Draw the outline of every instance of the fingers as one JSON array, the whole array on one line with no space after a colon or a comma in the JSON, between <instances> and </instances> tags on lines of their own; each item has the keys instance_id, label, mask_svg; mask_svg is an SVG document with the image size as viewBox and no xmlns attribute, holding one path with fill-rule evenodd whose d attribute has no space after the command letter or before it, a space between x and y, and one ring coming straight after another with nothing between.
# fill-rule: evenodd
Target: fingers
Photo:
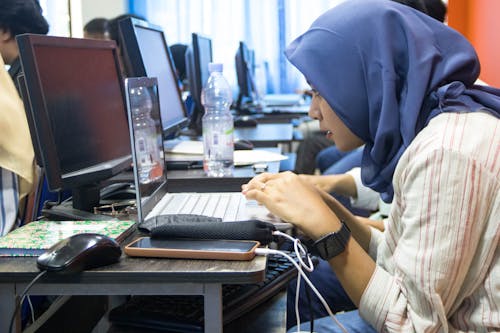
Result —
<instances>
[{"instance_id":1,"label":"fingers","mask_svg":"<svg viewBox=\"0 0 500 333\"><path fill-rule=\"evenodd\" d=\"M270 186L278 185L282 180L288 177L293 176L295 177L296 175L290 172L285 172L276 174L268 173L263 173L255 177L246 184L242 185L242 192L246 197L250 199L254 199L262 203L267 196L262 196L261 193L268 191Z\"/></svg>"},{"instance_id":2,"label":"fingers","mask_svg":"<svg viewBox=\"0 0 500 333\"><path fill-rule=\"evenodd\" d=\"M270 194L265 191L269 191L269 186L265 183L261 183L263 184L259 187L251 187L249 186L245 188L243 188L242 193L245 197L246 199L251 200L255 200L260 204L264 204L268 201L270 200ZM243 185L243 187L247 186L248 185Z\"/></svg>"},{"instance_id":3,"label":"fingers","mask_svg":"<svg viewBox=\"0 0 500 333\"><path fill-rule=\"evenodd\" d=\"M243 194L253 189L264 189L268 181L276 178L279 174L263 173L259 175L258 175L253 178L246 184L242 185L242 190Z\"/></svg>"},{"instance_id":4,"label":"fingers","mask_svg":"<svg viewBox=\"0 0 500 333\"><path fill-rule=\"evenodd\" d=\"M264 192L271 182L266 182L255 179L253 179L247 184L242 185L242 192L245 196L249 197L246 195L251 192L257 191L260 192Z\"/></svg>"}]
</instances>

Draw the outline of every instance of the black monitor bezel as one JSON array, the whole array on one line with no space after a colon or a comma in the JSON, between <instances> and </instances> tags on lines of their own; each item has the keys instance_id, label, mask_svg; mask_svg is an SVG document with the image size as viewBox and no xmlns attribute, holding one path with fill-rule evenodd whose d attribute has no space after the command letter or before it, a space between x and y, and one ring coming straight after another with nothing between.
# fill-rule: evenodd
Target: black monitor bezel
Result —
<instances>
[{"instance_id":1,"label":"black monitor bezel","mask_svg":"<svg viewBox=\"0 0 500 333\"><path fill-rule=\"evenodd\" d=\"M254 97L257 93L254 80L252 58L251 60L253 50L249 49L245 42L240 41L237 51L235 55L235 65L238 87L239 88L238 97L236 104L236 108L239 109L245 104L250 104L255 102Z\"/></svg>"},{"instance_id":2,"label":"black monitor bezel","mask_svg":"<svg viewBox=\"0 0 500 333\"><path fill-rule=\"evenodd\" d=\"M204 34L196 33L192 33L192 43L188 48L185 55L186 61L186 72L189 83L189 87L194 104L190 117L190 128L194 130L199 134L201 134L201 119L204 113L204 108L201 101L201 92L205 83L206 82L202 82L201 74L200 55L200 39L203 39L209 42L210 63L213 61L213 46L212 39Z\"/></svg>"},{"instance_id":3,"label":"black monitor bezel","mask_svg":"<svg viewBox=\"0 0 500 333\"><path fill-rule=\"evenodd\" d=\"M161 27L136 18L126 18L118 22L119 30L120 45L123 55L127 77L152 77L152 75L148 75L147 70L140 52L140 46L136 32L136 28L151 30L161 34L165 50L168 56L167 61L176 80L179 81L176 73L175 66L171 52L166 41L165 34ZM186 107L182 99L182 93L178 84L176 84L178 97L181 105L184 116L169 123L162 121L163 133L164 137L168 137L178 132L189 124L189 119L187 114ZM163 114L170 111L159 109L164 119Z\"/></svg>"},{"instance_id":4,"label":"black monitor bezel","mask_svg":"<svg viewBox=\"0 0 500 333\"><path fill-rule=\"evenodd\" d=\"M95 40L28 34L23 34L16 37L20 52L21 63L23 68L25 89L26 96L24 101L29 101L29 108L24 105L32 137L35 135L34 146L39 162L44 169L50 191L59 191L65 189L75 189L82 186L94 186L131 166L132 158L130 152L118 158L98 164L107 166L99 171L94 171L95 165L64 174L60 167L56 142L50 124L50 114L45 100L36 62L35 47L39 45L58 47L89 48L94 48L110 50L114 57L117 74L119 79L120 91L124 107L123 115L126 122L125 97L120 62L115 41ZM87 175L86 170L93 170Z\"/></svg>"}]
</instances>

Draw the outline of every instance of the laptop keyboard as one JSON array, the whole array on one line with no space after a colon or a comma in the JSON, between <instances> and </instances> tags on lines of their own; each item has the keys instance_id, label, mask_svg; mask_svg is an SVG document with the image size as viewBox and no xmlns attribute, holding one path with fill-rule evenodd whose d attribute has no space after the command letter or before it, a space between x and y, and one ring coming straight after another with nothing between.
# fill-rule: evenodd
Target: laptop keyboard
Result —
<instances>
[{"instance_id":1,"label":"laptop keyboard","mask_svg":"<svg viewBox=\"0 0 500 333\"><path fill-rule=\"evenodd\" d=\"M222 221L233 221L256 220L273 223L278 230L287 230L291 228L290 224L283 221L278 217L267 210L264 206L260 205L254 200L247 200L240 192L200 193L191 192L189 193L168 193L161 199L150 213L146 216L145 220L161 215L190 214L200 216L217 217L222 219Z\"/></svg>"},{"instance_id":2,"label":"laptop keyboard","mask_svg":"<svg viewBox=\"0 0 500 333\"><path fill-rule=\"evenodd\" d=\"M224 221L238 221L254 219L275 223L283 223L279 218L272 214L263 206L259 205L256 201L248 200L239 192L222 192L220 193L170 193L165 196L148 215L146 219L159 215L188 214L201 215L220 218Z\"/></svg>"},{"instance_id":3,"label":"laptop keyboard","mask_svg":"<svg viewBox=\"0 0 500 333\"><path fill-rule=\"evenodd\" d=\"M225 221L234 221L236 220L241 206L246 204L246 200L242 194L238 193L177 193L166 195L167 199L163 206L159 209L158 214L191 214L202 215L221 218ZM158 204L161 205L163 201Z\"/></svg>"}]
</instances>

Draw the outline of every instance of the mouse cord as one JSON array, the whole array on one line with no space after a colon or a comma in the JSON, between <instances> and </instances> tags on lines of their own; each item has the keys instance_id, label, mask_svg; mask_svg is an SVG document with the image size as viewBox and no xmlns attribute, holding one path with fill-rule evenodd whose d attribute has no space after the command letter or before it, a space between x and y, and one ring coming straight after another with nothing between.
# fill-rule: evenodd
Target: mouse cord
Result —
<instances>
[{"instance_id":1,"label":"mouse cord","mask_svg":"<svg viewBox=\"0 0 500 333\"><path fill-rule=\"evenodd\" d=\"M26 295L21 301L21 307L25 299L26 299L28 303L30 309L31 315L31 320L33 324L35 321L35 314L33 305L31 299L29 295Z\"/></svg>"},{"instance_id":2,"label":"mouse cord","mask_svg":"<svg viewBox=\"0 0 500 333\"><path fill-rule=\"evenodd\" d=\"M13 324L17 313L18 312L21 305L22 301L31 287L44 275L48 272L46 271L42 271L28 284L22 293L19 298L19 301L16 301L16 303L15 308L10 321L9 328L8 332L11 333L13 328Z\"/></svg>"}]
</instances>

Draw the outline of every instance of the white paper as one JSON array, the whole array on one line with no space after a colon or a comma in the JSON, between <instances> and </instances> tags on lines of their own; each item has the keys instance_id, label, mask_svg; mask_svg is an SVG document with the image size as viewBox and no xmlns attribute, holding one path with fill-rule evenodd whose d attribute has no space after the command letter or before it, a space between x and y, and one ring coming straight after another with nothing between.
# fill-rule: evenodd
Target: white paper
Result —
<instances>
[{"instance_id":1,"label":"white paper","mask_svg":"<svg viewBox=\"0 0 500 333\"><path fill-rule=\"evenodd\" d=\"M203 155L203 141L183 140L173 140L171 141L165 141L165 152L169 153L182 154L186 154Z\"/></svg>"},{"instance_id":2,"label":"white paper","mask_svg":"<svg viewBox=\"0 0 500 333\"><path fill-rule=\"evenodd\" d=\"M234 151L234 165L237 166L251 165L257 163L262 163L279 161L287 159L288 157L278 153L272 152L266 150L256 149L251 150L238 150Z\"/></svg>"}]
</instances>

